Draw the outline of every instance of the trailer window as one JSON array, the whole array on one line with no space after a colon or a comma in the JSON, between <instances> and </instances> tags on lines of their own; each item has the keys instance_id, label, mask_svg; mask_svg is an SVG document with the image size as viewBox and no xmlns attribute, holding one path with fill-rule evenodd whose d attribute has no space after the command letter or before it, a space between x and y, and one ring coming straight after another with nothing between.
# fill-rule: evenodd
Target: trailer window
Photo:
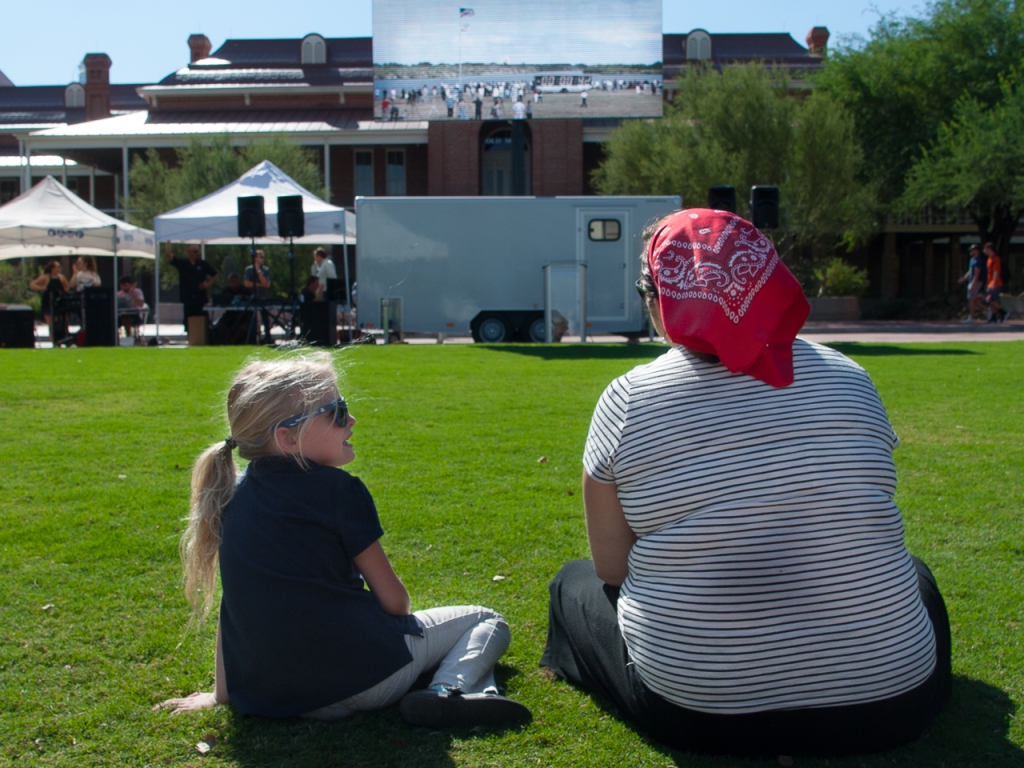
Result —
<instances>
[{"instance_id":1,"label":"trailer window","mask_svg":"<svg viewBox=\"0 0 1024 768\"><path fill-rule=\"evenodd\" d=\"M604 220L598 219L594 219L589 222L589 239L593 241L617 241L620 237L620 222L615 219Z\"/></svg>"}]
</instances>

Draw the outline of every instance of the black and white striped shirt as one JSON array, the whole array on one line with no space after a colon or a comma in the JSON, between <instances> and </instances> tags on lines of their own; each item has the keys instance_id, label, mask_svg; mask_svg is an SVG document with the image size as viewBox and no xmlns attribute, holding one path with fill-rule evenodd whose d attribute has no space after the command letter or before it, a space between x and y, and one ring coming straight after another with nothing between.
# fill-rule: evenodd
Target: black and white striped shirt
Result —
<instances>
[{"instance_id":1,"label":"black and white striped shirt","mask_svg":"<svg viewBox=\"0 0 1024 768\"><path fill-rule=\"evenodd\" d=\"M595 409L584 456L585 470L596 480L616 484L626 519L638 538L629 556L629 572L618 602L619 624L631 657L646 685L673 703L696 710L728 714L780 709L844 705L885 699L913 689L930 675L936 660L934 632L919 594L915 570L904 543L902 520L893 498L897 479L891 453L898 443L878 394L863 368L836 351L798 339L794 344L794 384L780 389L701 361L679 347L611 382Z\"/></svg>"}]
</instances>

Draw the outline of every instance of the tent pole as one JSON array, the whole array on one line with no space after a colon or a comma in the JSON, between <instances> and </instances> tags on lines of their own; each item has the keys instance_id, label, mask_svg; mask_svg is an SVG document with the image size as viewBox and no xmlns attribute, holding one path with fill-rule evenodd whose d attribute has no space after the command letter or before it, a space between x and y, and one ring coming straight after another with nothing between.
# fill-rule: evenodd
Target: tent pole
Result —
<instances>
[{"instance_id":1,"label":"tent pole","mask_svg":"<svg viewBox=\"0 0 1024 768\"><path fill-rule=\"evenodd\" d=\"M354 318L351 300L351 294L349 268L347 236L347 210L343 208L343 255L345 282L346 299L345 304L348 309L348 340L350 345L353 340L353 332L352 325Z\"/></svg>"},{"instance_id":2,"label":"tent pole","mask_svg":"<svg viewBox=\"0 0 1024 768\"><path fill-rule=\"evenodd\" d=\"M118 305L116 291L119 287L118 263L117 250L117 224L112 225L112 242L113 264L113 285L111 289L114 294L113 311L114 319L115 341L115 346L119 346L118 311Z\"/></svg>"},{"instance_id":3,"label":"tent pole","mask_svg":"<svg viewBox=\"0 0 1024 768\"><path fill-rule=\"evenodd\" d=\"M160 260L159 243L154 236L155 279L154 288L154 308L155 336L158 346L159 344L160 314Z\"/></svg>"}]
</instances>

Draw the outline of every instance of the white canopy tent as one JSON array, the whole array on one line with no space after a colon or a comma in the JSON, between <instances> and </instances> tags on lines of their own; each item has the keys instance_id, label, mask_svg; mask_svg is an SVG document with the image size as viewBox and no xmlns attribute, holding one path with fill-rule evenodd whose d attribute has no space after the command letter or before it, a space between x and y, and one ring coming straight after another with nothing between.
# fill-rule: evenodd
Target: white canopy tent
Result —
<instances>
[{"instance_id":1,"label":"white canopy tent","mask_svg":"<svg viewBox=\"0 0 1024 768\"><path fill-rule=\"evenodd\" d=\"M156 244L153 232L127 223L106 214L87 203L51 176L46 176L43 180L21 195L0 207L0 260L28 257L52 257L88 255L114 257L113 270L115 284L118 276L117 257L154 259ZM117 325L117 305L113 302L114 324ZM116 283L111 290L117 291Z\"/></svg>"},{"instance_id":2,"label":"white canopy tent","mask_svg":"<svg viewBox=\"0 0 1024 768\"><path fill-rule=\"evenodd\" d=\"M263 196L267 236L254 240L259 245L286 245L291 241L278 236L277 197L301 195L305 224L305 236L292 240L295 244L326 245L340 244L345 246L356 243L356 219L354 213L328 203L301 186L270 161L263 161L232 183L198 200L154 218L155 235L154 254L158 256L156 243L168 241L207 245L247 245L253 241L238 236L238 197ZM349 288L347 257L345 263L345 284ZM159 302L155 321L159 332ZM159 286L159 258L157 258L157 282Z\"/></svg>"},{"instance_id":3,"label":"white canopy tent","mask_svg":"<svg viewBox=\"0 0 1024 768\"><path fill-rule=\"evenodd\" d=\"M154 259L154 233L107 215L87 203L51 176L47 176L28 191L0 207L0 260L41 256L90 255Z\"/></svg>"}]
</instances>

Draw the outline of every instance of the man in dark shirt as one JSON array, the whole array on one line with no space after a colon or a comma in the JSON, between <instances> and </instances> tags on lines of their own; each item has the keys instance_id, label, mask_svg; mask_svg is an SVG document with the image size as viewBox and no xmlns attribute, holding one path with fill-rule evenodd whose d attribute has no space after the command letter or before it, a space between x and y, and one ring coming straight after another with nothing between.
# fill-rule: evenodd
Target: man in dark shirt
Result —
<instances>
[{"instance_id":1,"label":"man in dark shirt","mask_svg":"<svg viewBox=\"0 0 1024 768\"><path fill-rule=\"evenodd\" d=\"M170 242L165 242L165 252L171 265L179 271L179 291L184 310L185 324L188 317L197 316L205 316L204 306L207 302L207 290L218 273L209 263L200 258L200 250L198 245L190 244L187 249L187 259L181 259L173 256Z\"/></svg>"},{"instance_id":2,"label":"man in dark shirt","mask_svg":"<svg viewBox=\"0 0 1024 768\"><path fill-rule=\"evenodd\" d=\"M231 272L228 276L227 286L219 293L214 298L214 303L219 306L227 306L233 304L243 303L248 299L250 292L243 284L241 277L237 272Z\"/></svg>"}]
</instances>

